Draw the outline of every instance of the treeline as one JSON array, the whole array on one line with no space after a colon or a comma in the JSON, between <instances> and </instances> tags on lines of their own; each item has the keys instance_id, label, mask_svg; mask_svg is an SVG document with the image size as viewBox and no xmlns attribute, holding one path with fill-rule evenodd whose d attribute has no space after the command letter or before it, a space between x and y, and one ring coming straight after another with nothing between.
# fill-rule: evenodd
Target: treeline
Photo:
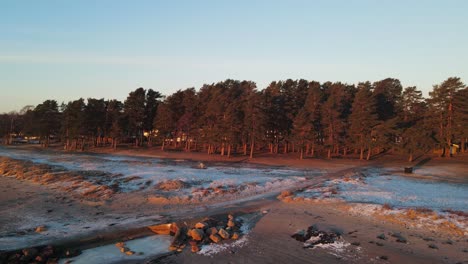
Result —
<instances>
[{"instance_id":1,"label":"treeline","mask_svg":"<svg viewBox=\"0 0 468 264\"><path fill-rule=\"evenodd\" d=\"M449 156L459 147L461 152L465 152L468 135L468 89L460 78L452 77L434 87L426 100L415 86L403 88L399 80L390 78L375 82L362 82L356 85L333 82L320 83L301 79L272 82L265 90L257 90L255 83L250 81L227 80L213 84L206 84L197 91L193 88L178 91L166 97L154 90L139 88L129 93L125 101L97 99L80 99L59 105L55 100L47 100L34 107L25 107L21 112L0 115L0 132L6 144L11 144L14 138L20 136L38 137L42 145L47 148L51 139L62 143L66 150L83 150L87 147L116 146L125 143L141 146L146 145L188 151L205 151L210 154L217 154L230 156L234 153L253 157L254 153L261 151L276 153L296 152L301 159L305 157L344 157L352 154L362 159L369 159L374 155L390 151L408 154L410 162L416 154L421 154L431 150L439 150L441 156Z\"/></svg>"}]
</instances>

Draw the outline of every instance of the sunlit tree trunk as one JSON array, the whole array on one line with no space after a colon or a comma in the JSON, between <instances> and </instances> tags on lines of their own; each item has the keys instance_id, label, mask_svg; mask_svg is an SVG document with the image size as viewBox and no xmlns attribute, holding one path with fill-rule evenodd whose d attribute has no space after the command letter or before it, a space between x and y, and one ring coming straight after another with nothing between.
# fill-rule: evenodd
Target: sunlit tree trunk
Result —
<instances>
[{"instance_id":1,"label":"sunlit tree trunk","mask_svg":"<svg viewBox=\"0 0 468 264\"><path fill-rule=\"evenodd\" d=\"M366 160L369 161L371 156L372 148L369 146Z\"/></svg>"},{"instance_id":2,"label":"sunlit tree trunk","mask_svg":"<svg viewBox=\"0 0 468 264\"><path fill-rule=\"evenodd\" d=\"M253 137L251 142L250 149L250 158L252 159L253 158L254 150L254 139Z\"/></svg>"}]
</instances>

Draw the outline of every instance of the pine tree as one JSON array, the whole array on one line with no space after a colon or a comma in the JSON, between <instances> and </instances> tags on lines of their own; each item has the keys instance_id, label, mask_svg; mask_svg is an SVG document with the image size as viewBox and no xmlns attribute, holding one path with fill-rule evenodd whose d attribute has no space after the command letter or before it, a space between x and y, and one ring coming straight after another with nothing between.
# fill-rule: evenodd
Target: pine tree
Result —
<instances>
[{"instance_id":1,"label":"pine tree","mask_svg":"<svg viewBox=\"0 0 468 264\"><path fill-rule=\"evenodd\" d=\"M453 106L454 110L454 124L453 128L455 137L459 140L456 141L460 142L461 151L466 153L466 147L468 135L468 88L466 87L460 90L455 93L454 98Z\"/></svg>"},{"instance_id":2,"label":"pine tree","mask_svg":"<svg viewBox=\"0 0 468 264\"><path fill-rule=\"evenodd\" d=\"M454 97L458 90L464 88L465 86L459 77L450 77L439 85L433 85L433 91L429 93L430 97L428 101L430 106L430 111L432 115L433 122L437 123L437 139L442 149L441 157L442 156L450 157L450 153L446 153L448 149L452 146L454 135Z\"/></svg>"},{"instance_id":3,"label":"pine tree","mask_svg":"<svg viewBox=\"0 0 468 264\"><path fill-rule=\"evenodd\" d=\"M304 106L299 112L296 116L293 123L293 129L292 133L293 137L299 144L300 159L302 160L304 156L304 148L306 144L306 142L311 139L310 138L312 127L312 123L311 125L309 114L306 108Z\"/></svg>"},{"instance_id":4,"label":"pine tree","mask_svg":"<svg viewBox=\"0 0 468 264\"><path fill-rule=\"evenodd\" d=\"M375 127L379 124L375 99L372 95L370 82L358 83L358 90L355 96L352 106L352 111L349 117L350 127L349 133L355 147L359 149L360 153L360 159L364 159L364 149L368 150L367 160L370 159L372 144L374 139L373 134Z\"/></svg>"},{"instance_id":5,"label":"pine tree","mask_svg":"<svg viewBox=\"0 0 468 264\"><path fill-rule=\"evenodd\" d=\"M143 139L143 128L145 117L145 112L146 92L143 88L139 88L134 91L129 93L127 98L124 103L124 112L128 121L128 129L131 136L135 138L135 146L141 146Z\"/></svg>"}]
</instances>

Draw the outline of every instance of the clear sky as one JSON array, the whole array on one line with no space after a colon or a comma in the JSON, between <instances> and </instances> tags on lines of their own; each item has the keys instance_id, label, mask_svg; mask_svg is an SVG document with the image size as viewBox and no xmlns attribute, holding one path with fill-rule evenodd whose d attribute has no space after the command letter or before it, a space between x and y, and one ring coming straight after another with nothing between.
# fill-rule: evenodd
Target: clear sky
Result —
<instances>
[{"instance_id":1,"label":"clear sky","mask_svg":"<svg viewBox=\"0 0 468 264\"><path fill-rule=\"evenodd\" d=\"M91 97L124 99L129 92L139 87L155 89L167 95L177 90L191 87L200 88L203 83L214 83L228 78L253 80L261 90L271 81L290 78L323 81L341 81L351 83L368 80L373 81L391 77L400 79L404 86L415 85L426 94L436 84L451 76L458 76L468 83L468 1L395 0L289 1L220 0L168 1L80 0L76 1L22 0L14 1L0 0L0 112L18 110L27 105L35 105L46 99L55 99L59 102Z\"/></svg>"}]
</instances>

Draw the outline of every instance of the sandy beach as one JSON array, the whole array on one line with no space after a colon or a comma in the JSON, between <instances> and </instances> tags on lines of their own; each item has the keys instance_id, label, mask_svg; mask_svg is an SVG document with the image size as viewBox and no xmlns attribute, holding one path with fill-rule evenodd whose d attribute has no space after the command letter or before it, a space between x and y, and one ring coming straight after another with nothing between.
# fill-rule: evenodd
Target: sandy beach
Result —
<instances>
[{"instance_id":1,"label":"sandy beach","mask_svg":"<svg viewBox=\"0 0 468 264\"><path fill-rule=\"evenodd\" d=\"M155 235L145 226L175 222L189 225L210 216L232 214L237 217L252 214L258 215L249 224L249 230L237 241L225 241L219 244L203 245L197 254L187 249L175 253L162 248L160 253L143 255L139 258L121 258L108 263L366 263L468 263L467 218L467 205L463 195L468 179L468 165L464 156L448 159L433 158L419 165L415 161L415 173L409 177L399 170L409 164L401 158L390 156L385 163L378 159L370 161L297 159L293 154L273 157L266 153L250 161L242 157L227 158L199 153L165 152L155 149L127 149L115 151L98 149L92 153L74 154L69 158L60 151L40 151L28 148L2 149L2 169L9 168L8 177L1 177L0 193L0 243L3 256L24 248L53 244L58 252L66 248L85 252L100 246ZM204 188L206 197L194 199L196 191L212 184L217 178L209 178L210 182L195 186L193 179L190 188L178 189L178 193L191 191L191 195L175 195L154 190L160 185L154 181L150 187L135 189L124 180L137 174L123 174L119 189L105 197L98 197L106 192L96 192L99 196L86 196L78 189L64 189L64 182L82 170L80 163L86 160L89 169L80 180L91 187L99 183L89 171L95 171L93 164L102 161L102 171L114 172L106 168L105 162L119 171L118 163L131 162L120 166L136 166L142 171L152 159L157 159L158 170L185 169L180 173L189 173L192 165L202 160L210 168L216 168L214 175L225 174L224 184L232 186L219 193L215 191L206 194L211 187ZM412 203L424 205L424 197L399 200L392 196L385 200L375 200L371 203L355 202L351 199L374 199L374 193L364 193L359 189L359 197L353 188L382 188L375 173L388 177L396 184L417 184L421 181L438 182L438 188L456 188L453 192L463 192L452 203L439 205L454 208L451 213L436 208L436 202L431 203L434 208L411 207ZM304 230L313 225L322 231L340 234L334 243L304 249L305 244L291 237L300 230ZM25 174L21 180L12 171L11 163L18 170L39 169L48 164L46 169L61 175L68 175L62 181L48 182L42 178L34 181ZM225 181L234 172L258 183L255 191L248 189L249 181L243 180L237 182ZM295 175L300 175L296 181L284 181ZM38 226L44 226L47 231L37 232ZM393 205L386 204L393 199L399 201ZM66 164L58 170L56 162ZM14 263L3 257L2 263ZM147 179L144 174L138 174L141 180ZM210 176L210 170L199 172ZM54 257L67 261L57 253ZM71 263L81 263L78 257ZM279 171L285 175L275 175Z\"/></svg>"}]
</instances>

